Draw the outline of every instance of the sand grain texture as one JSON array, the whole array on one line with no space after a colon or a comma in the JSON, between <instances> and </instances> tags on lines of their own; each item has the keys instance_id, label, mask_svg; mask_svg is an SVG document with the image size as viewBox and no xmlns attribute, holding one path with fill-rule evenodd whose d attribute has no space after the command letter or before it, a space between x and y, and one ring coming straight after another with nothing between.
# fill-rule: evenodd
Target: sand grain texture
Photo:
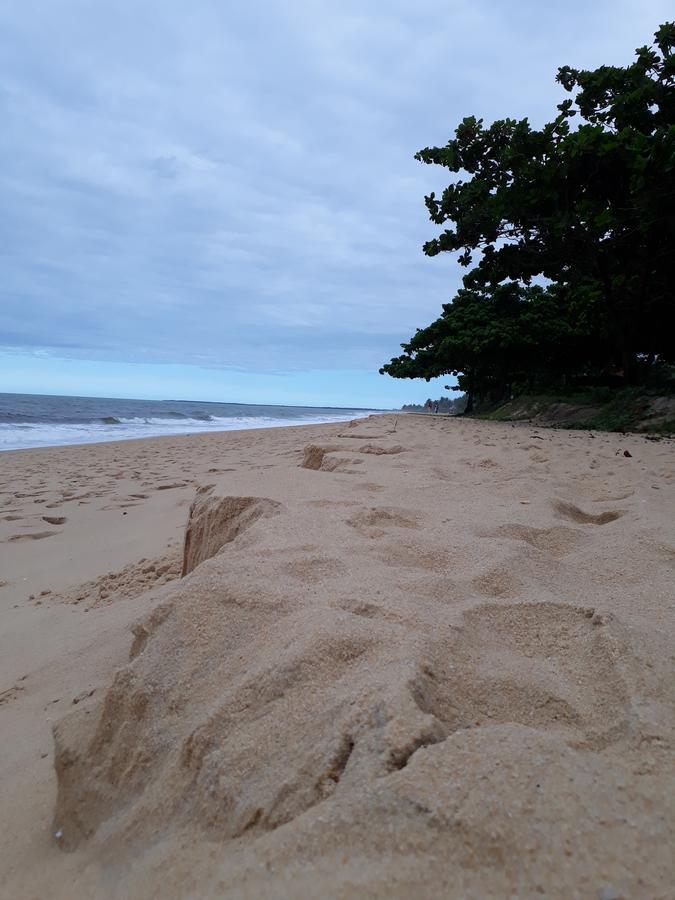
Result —
<instances>
[{"instance_id":1,"label":"sand grain texture","mask_svg":"<svg viewBox=\"0 0 675 900\"><path fill-rule=\"evenodd\" d=\"M5 622L0 710L11 738L2 766L1 880L12 898L33 897L591 897L673 897L675 684L673 676L675 548L673 443L634 436L558 432L441 418L383 416L343 425L206 435L3 455L2 586ZM56 505L49 537L35 541L47 503Z\"/></svg>"}]
</instances>

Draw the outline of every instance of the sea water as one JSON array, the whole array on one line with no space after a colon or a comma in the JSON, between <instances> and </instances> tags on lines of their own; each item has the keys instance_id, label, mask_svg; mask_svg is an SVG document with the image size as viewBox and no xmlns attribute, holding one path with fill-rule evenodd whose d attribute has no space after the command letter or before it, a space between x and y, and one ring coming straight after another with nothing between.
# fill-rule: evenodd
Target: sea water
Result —
<instances>
[{"instance_id":1,"label":"sea water","mask_svg":"<svg viewBox=\"0 0 675 900\"><path fill-rule=\"evenodd\" d=\"M336 422L345 421L377 411L364 409L243 404L194 401L168 401L13 394L0 393L0 450L5 450L108 441L143 437Z\"/></svg>"}]
</instances>

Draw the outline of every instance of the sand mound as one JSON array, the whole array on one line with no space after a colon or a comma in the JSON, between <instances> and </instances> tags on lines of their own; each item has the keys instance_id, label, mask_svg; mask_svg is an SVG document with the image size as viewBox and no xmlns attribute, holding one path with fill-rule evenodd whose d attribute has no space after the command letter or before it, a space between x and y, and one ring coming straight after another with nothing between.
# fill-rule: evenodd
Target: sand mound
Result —
<instances>
[{"instance_id":1,"label":"sand mound","mask_svg":"<svg viewBox=\"0 0 675 900\"><path fill-rule=\"evenodd\" d=\"M309 445L304 448L303 455L303 459L300 465L303 468L315 470L321 469L326 455L340 448L329 446L325 446Z\"/></svg>"},{"instance_id":2,"label":"sand mound","mask_svg":"<svg viewBox=\"0 0 675 900\"><path fill-rule=\"evenodd\" d=\"M363 460L331 456L332 453L342 448L331 446L326 446L308 445L304 450L303 455L303 459L300 466L302 468L327 472L340 472L349 474L353 474L353 470L349 468L352 465L361 465Z\"/></svg>"},{"instance_id":3,"label":"sand mound","mask_svg":"<svg viewBox=\"0 0 675 900\"><path fill-rule=\"evenodd\" d=\"M191 505L185 534L184 545L182 575L185 576L203 561L212 557L226 544L232 541L261 517L268 517L278 512L281 505L275 501L264 498L248 497L227 497L209 496L209 488L205 488Z\"/></svg>"},{"instance_id":4,"label":"sand mound","mask_svg":"<svg viewBox=\"0 0 675 900\"><path fill-rule=\"evenodd\" d=\"M378 834L414 835L423 857L439 838L478 873L494 849L503 864L523 821L509 823L508 812L531 792L505 783L497 788L501 834L495 838L490 816L470 827L471 813L455 798L443 809L431 786L468 796L457 777L492 781L494 770L517 766L518 753L559 761L568 752L596 752L622 741L625 753L640 739L631 712L631 693L615 659L624 655L624 635L613 621L586 608L547 603L474 606L452 626L417 635L387 615L379 604L345 599L338 608L312 609L311 592L293 603L265 588L270 570L246 584L235 552L206 562L176 586L170 596L136 630L130 663L117 674L95 716L76 711L55 728L58 797L53 830L62 849L72 849L93 838L118 855L130 841L135 849L190 831L210 840L257 839L278 832L282 843L291 839L290 823L303 835L314 820L324 835L311 839L322 855L333 842L333 828L346 841L359 834L358 818L367 819ZM552 779L541 770L554 810L569 789L563 776ZM493 750L504 743L511 749L497 761ZM373 854L377 843L371 834L364 843ZM316 809L326 810L316 820L305 818ZM482 733L480 740L464 737L468 732ZM615 766L601 777L617 778ZM347 838L340 820L350 822ZM413 774L401 782L402 769Z\"/></svg>"},{"instance_id":5,"label":"sand mound","mask_svg":"<svg viewBox=\"0 0 675 900\"><path fill-rule=\"evenodd\" d=\"M337 791L397 768L418 747L442 735L438 722L418 709L407 686L408 675L381 651L392 635L380 626L376 634L362 617L338 610L326 611L318 621L302 610L284 611L274 602L223 586L215 593L199 590L199 580L188 582L136 629L131 663L117 674L97 717L71 716L55 729L56 769L59 787L54 829L63 848L72 849L105 824L105 833L149 835L160 822L170 829L186 822L222 838L234 838L249 830L272 830L290 821ZM194 576L208 577L201 568Z\"/></svg>"}]
</instances>

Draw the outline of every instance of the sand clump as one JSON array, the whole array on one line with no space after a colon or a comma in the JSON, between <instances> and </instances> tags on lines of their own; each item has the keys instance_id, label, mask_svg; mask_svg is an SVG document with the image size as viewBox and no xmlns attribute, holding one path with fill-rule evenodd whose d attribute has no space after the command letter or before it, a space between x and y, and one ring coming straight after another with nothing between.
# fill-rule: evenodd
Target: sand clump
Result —
<instances>
[{"instance_id":1,"label":"sand clump","mask_svg":"<svg viewBox=\"0 0 675 900\"><path fill-rule=\"evenodd\" d=\"M54 722L55 799L42 857L33 869L12 873L12 896L32 896L56 884L55 896L346 897L668 897L673 883L675 700L672 675L672 556L670 446L636 437L550 433L546 476L523 451L530 433L519 427L439 420L400 417L395 425L406 454L364 452L363 482L322 466L336 449L336 426L273 437L231 436L237 470L213 474L222 443L204 457L204 487L177 514L186 519L182 578L145 586L141 595L95 609L89 615L127 615L128 631L112 669L102 669L95 691ZM378 417L348 430L386 434L394 427L392 417ZM30 682L16 682L2 709L18 706L32 689ZM481 462L491 446L504 480ZM630 444L632 457L617 463L614 443Z\"/></svg>"},{"instance_id":2,"label":"sand clump","mask_svg":"<svg viewBox=\"0 0 675 900\"><path fill-rule=\"evenodd\" d=\"M79 585L70 591L58 592L47 591L43 593L49 596L51 601L58 601L75 605L83 604L89 609L127 599L132 599L145 591L168 583L181 576L181 559L176 551L151 560L143 558L126 566L120 570L106 573L97 578Z\"/></svg>"}]
</instances>

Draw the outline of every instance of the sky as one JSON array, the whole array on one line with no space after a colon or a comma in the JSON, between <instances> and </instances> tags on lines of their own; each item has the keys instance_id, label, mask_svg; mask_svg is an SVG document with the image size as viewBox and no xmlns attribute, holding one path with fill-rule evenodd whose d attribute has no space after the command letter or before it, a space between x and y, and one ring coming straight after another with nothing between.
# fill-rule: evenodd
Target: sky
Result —
<instances>
[{"instance_id":1,"label":"sky","mask_svg":"<svg viewBox=\"0 0 675 900\"><path fill-rule=\"evenodd\" d=\"M423 195L446 186L443 171L414 161L417 149L446 143L463 116L529 118L536 125L550 119L564 94L554 80L557 65L625 64L673 10L662 0L569 0L565 4L526 0L254 0L114 0L0 0L0 391L392 408L440 395L451 380L395 380L376 372L414 332L434 320L460 284L462 271L449 253L428 260L420 246L437 233L425 209Z\"/></svg>"}]
</instances>

